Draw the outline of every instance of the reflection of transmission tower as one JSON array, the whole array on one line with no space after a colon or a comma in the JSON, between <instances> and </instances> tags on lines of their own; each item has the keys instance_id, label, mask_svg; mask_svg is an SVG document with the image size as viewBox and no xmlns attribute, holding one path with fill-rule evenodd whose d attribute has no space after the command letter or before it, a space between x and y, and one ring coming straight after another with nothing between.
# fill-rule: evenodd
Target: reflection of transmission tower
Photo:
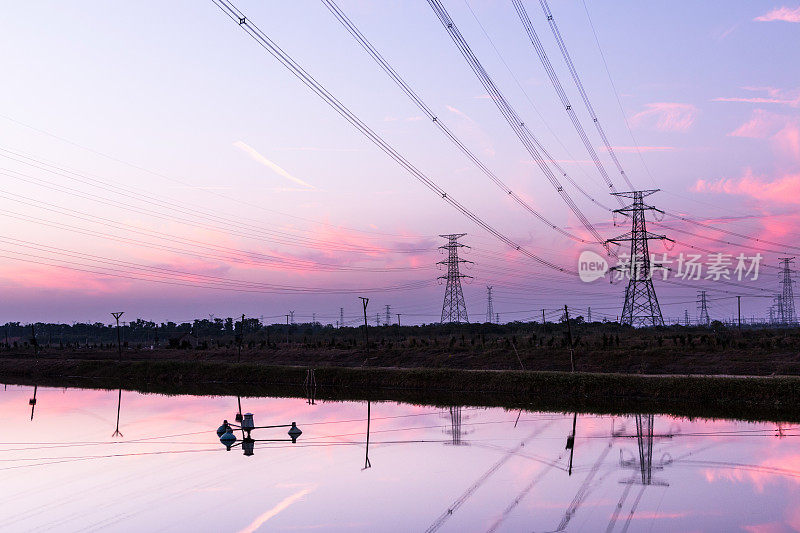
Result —
<instances>
[{"instance_id":1,"label":"reflection of transmission tower","mask_svg":"<svg viewBox=\"0 0 800 533\"><path fill-rule=\"evenodd\" d=\"M487 307L486 318L485 322L492 323L494 319L494 314L492 294L492 286L487 286Z\"/></svg>"},{"instance_id":2,"label":"reflection of transmission tower","mask_svg":"<svg viewBox=\"0 0 800 533\"><path fill-rule=\"evenodd\" d=\"M651 190L611 193L617 196L633 199L631 205L613 211L631 217L632 227L631 231L605 242L612 243L630 242L630 264L628 268L629 280L626 290L625 299L621 320L623 324L638 326L655 326L664 325L664 321L653 285L648 240L652 239L669 240L666 236L649 233L646 228L645 211L651 210L663 214L663 210L644 204L643 199L659 190Z\"/></svg>"},{"instance_id":3,"label":"reflection of transmission tower","mask_svg":"<svg viewBox=\"0 0 800 533\"><path fill-rule=\"evenodd\" d=\"M710 318L708 310L707 298L707 294L705 290L700 290L702 291L698 291L697 303L698 315L698 325L710 325Z\"/></svg>"},{"instance_id":4,"label":"reflection of transmission tower","mask_svg":"<svg viewBox=\"0 0 800 533\"><path fill-rule=\"evenodd\" d=\"M467 312L461 285L461 278L472 278L459 272L459 265L462 263L470 263L472 262L458 258L458 249L463 248L468 246L456 242L459 238L466 235L465 233L441 235L440 236L448 240L449 243L439 248L447 251L448 257L446 261L441 261L437 264L442 264L447 265L447 275L438 279L446 279L446 286L441 318L441 323L455 323L468 322Z\"/></svg>"},{"instance_id":5,"label":"reflection of transmission tower","mask_svg":"<svg viewBox=\"0 0 800 533\"><path fill-rule=\"evenodd\" d=\"M781 296L778 301L779 307L779 318L782 324L786 325L795 324L797 320L795 309L793 293L793 287L794 281L792 277L793 272L790 266L795 258L780 258L783 276L780 282L781 286Z\"/></svg>"},{"instance_id":6,"label":"reflection of transmission tower","mask_svg":"<svg viewBox=\"0 0 800 533\"><path fill-rule=\"evenodd\" d=\"M462 441L462 437L466 432L462 431L462 408L459 406L449 408L449 413L443 413L446 418L449 414L450 424L450 428L444 430L444 432L451 435L451 444L455 446L467 445L468 443Z\"/></svg>"},{"instance_id":7,"label":"reflection of transmission tower","mask_svg":"<svg viewBox=\"0 0 800 533\"><path fill-rule=\"evenodd\" d=\"M640 415L636 414L635 418L637 431L638 459L624 460L620 451L620 467L638 469L640 477L635 476L625 481L626 487L613 513L606 531L613 531L624 505L633 485L642 485L631 506L627 519L622 531L627 531L646 488L652 485L667 487L670 485L665 481L652 479L652 469L661 469L672 462L672 458L666 453L654 466L653 462L654 422L654 414Z\"/></svg>"}]
</instances>

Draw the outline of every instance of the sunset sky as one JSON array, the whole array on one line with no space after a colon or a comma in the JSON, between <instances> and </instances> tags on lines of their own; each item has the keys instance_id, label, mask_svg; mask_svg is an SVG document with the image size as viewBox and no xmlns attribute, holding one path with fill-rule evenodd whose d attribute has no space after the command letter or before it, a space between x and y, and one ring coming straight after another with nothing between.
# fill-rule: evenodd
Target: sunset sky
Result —
<instances>
[{"instance_id":1,"label":"sunset sky","mask_svg":"<svg viewBox=\"0 0 800 533\"><path fill-rule=\"evenodd\" d=\"M292 309L297 321L335 322L342 306L349 322L360 314L359 296L369 296L371 319L388 304L404 323L437 322L442 308L440 233L467 233L465 298L472 322L484 320L487 284L494 286L494 306L503 321L540 319L544 307L550 320L565 303L582 315L590 305L595 319L618 317L625 284L598 280L590 285L524 257L459 213L378 149L292 75L211 2L20 2L7 5L0 26L0 224L0 321L110 321L110 311L160 321L246 314L277 323ZM708 289L712 318L732 318L740 294L744 316L764 317L778 286L777 258L797 255L800 194L800 4L747 1L670 2L551 0L550 7L594 108L634 188L663 190L647 199L661 209L748 237L737 237L667 216L660 223L648 217L649 229L678 241L668 254L714 252L765 256L759 280L728 284L704 280L683 285L656 283L665 319L695 317L696 289ZM366 54L320 1L266 2L235 1L248 18L364 122L459 203L537 256L574 271L580 251L604 249L567 239L526 212L460 152ZM426 2L341 0L339 7L448 128L513 191L557 225L586 239L590 236L531 159ZM559 101L510 1L442 0L456 26L520 117L576 183L603 206L617 206ZM573 84L538 1L522 1L579 119L618 190L626 190ZM625 223L566 183L565 189L605 239L628 232ZM655 240L650 251L668 251Z\"/></svg>"}]
</instances>

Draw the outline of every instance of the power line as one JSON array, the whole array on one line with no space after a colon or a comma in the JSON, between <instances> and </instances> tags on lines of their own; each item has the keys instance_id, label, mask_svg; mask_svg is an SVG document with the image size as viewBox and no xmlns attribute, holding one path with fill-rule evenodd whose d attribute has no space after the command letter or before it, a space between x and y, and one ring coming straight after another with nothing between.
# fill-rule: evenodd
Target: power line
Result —
<instances>
[{"instance_id":1,"label":"power line","mask_svg":"<svg viewBox=\"0 0 800 533\"><path fill-rule=\"evenodd\" d=\"M546 0L540 0L540 4L548 21L550 27L567 66L589 114L592 119L608 153L615 164L619 172L629 189L634 188L619 161L612 147L589 99L579 75L573 63L570 55ZM515 5L519 5L519 9L524 13L524 7L519 0L514 0ZM528 19L528 25L532 26Z\"/></svg>"},{"instance_id":2,"label":"power line","mask_svg":"<svg viewBox=\"0 0 800 533\"><path fill-rule=\"evenodd\" d=\"M424 173L414 166L380 136L362 121L336 98L255 25L247 19L242 12L227 0L212 0L223 12L296 77L373 143L415 178L476 224L512 248L550 268L566 273L575 274L572 270L559 266L532 253L487 223L452 197Z\"/></svg>"},{"instance_id":3,"label":"power line","mask_svg":"<svg viewBox=\"0 0 800 533\"><path fill-rule=\"evenodd\" d=\"M533 159L562 199L577 218L596 240L596 242L603 245L610 253L611 249L592 224L574 202L554 174L547 162L553 159L521 119L496 86L465 40L442 4L439 0L428 0L429 4L445 29L501 113ZM546 154L546 160L542 155Z\"/></svg>"},{"instance_id":4,"label":"power line","mask_svg":"<svg viewBox=\"0 0 800 533\"><path fill-rule=\"evenodd\" d=\"M617 192L610 177L605 169L575 112L564 90L540 40L523 5L520 0L512 0L515 8L525 30L569 118L596 167L603 178L607 186L612 193ZM619 167L619 163L608 142L586 97L570 59L568 63L573 77L579 85L579 89L598 129L612 157ZM569 57L565 49L559 35L556 36L560 47L567 60ZM620 166L620 173L628 186L629 190L633 188ZM620 206L624 205L623 200L617 196ZM553 24L552 16L548 16L549 21ZM557 33L557 28L553 31Z\"/></svg>"},{"instance_id":5,"label":"power line","mask_svg":"<svg viewBox=\"0 0 800 533\"><path fill-rule=\"evenodd\" d=\"M483 163L449 128L444 122L418 95L377 50L333 0L322 0L326 7L372 58L442 133L446 135L454 145L478 167L484 174L504 192L528 212L550 228L573 240L584 243L590 242L563 229L548 219L518 195Z\"/></svg>"}]
</instances>

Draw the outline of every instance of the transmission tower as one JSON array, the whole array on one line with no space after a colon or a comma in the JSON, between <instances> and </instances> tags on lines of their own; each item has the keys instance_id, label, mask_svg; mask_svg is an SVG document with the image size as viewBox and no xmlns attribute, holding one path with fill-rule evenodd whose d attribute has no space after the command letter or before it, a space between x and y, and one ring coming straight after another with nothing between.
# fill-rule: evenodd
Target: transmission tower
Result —
<instances>
[{"instance_id":1,"label":"transmission tower","mask_svg":"<svg viewBox=\"0 0 800 533\"><path fill-rule=\"evenodd\" d=\"M344 326L344 318L343 309L344 308L340 307L340 313L339 326L342 327Z\"/></svg>"},{"instance_id":2,"label":"transmission tower","mask_svg":"<svg viewBox=\"0 0 800 533\"><path fill-rule=\"evenodd\" d=\"M387 325L387 326L391 324L391 320L390 305L386 305L385 308L385 325Z\"/></svg>"},{"instance_id":3,"label":"transmission tower","mask_svg":"<svg viewBox=\"0 0 800 533\"><path fill-rule=\"evenodd\" d=\"M588 307L587 312L587 322L590 323L592 322L592 318L591 307Z\"/></svg>"},{"instance_id":4,"label":"transmission tower","mask_svg":"<svg viewBox=\"0 0 800 533\"><path fill-rule=\"evenodd\" d=\"M697 307L698 311L698 325L710 325L710 318L708 310L707 298L707 294L705 290L698 291Z\"/></svg>"},{"instance_id":5,"label":"transmission tower","mask_svg":"<svg viewBox=\"0 0 800 533\"><path fill-rule=\"evenodd\" d=\"M664 325L664 321L653 285L649 251L648 240L655 239L673 241L664 235L658 235L648 232L646 228L645 211L652 211L663 214L660 210L643 202L643 198L659 191L655 189L651 190L611 193L617 196L632 199L632 203L627 206L613 211L631 217L632 227L631 231L605 242L620 244L624 242L630 242L630 264L628 268L629 280L626 290L621 323L634 326L657 326Z\"/></svg>"},{"instance_id":6,"label":"transmission tower","mask_svg":"<svg viewBox=\"0 0 800 533\"><path fill-rule=\"evenodd\" d=\"M797 320L795 309L793 293L793 286L794 282L792 274L791 264L795 258L780 258L783 276L780 282L781 286L781 296L779 300L779 317L782 324L786 325L795 324Z\"/></svg>"},{"instance_id":7,"label":"transmission tower","mask_svg":"<svg viewBox=\"0 0 800 533\"><path fill-rule=\"evenodd\" d=\"M685 309L684 318L684 322L686 326L689 326L690 324L688 309Z\"/></svg>"},{"instance_id":8,"label":"transmission tower","mask_svg":"<svg viewBox=\"0 0 800 533\"><path fill-rule=\"evenodd\" d=\"M380 326L380 314L378 313L376 313L376 326Z\"/></svg>"},{"instance_id":9,"label":"transmission tower","mask_svg":"<svg viewBox=\"0 0 800 533\"><path fill-rule=\"evenodd\" d=\"M494 314L492 292L492 286L487 286L487 307L486 318L485 322L492 323L494 318Z\"/></svg>"},{"instance_id":10,"label":"transmission tower","mask_svg":"<svg viewBox=\"0 0 800 533\"><path fill-rule=\"evenodd\" d=\"M460 234L448 234L439 236L448 240L447 244L439 248L448 252L447 260L436 263L447 265L447 275L438 277L446 280L446 286L441 317L441 323L456 323L469 322L461 285L461 278L473 278L470 276L460 273L459 268L460 263L473 263L459 258L457 249L469 247L458 242L459 238L465 236L465 232Z\"/></svg>"}]
</instances>

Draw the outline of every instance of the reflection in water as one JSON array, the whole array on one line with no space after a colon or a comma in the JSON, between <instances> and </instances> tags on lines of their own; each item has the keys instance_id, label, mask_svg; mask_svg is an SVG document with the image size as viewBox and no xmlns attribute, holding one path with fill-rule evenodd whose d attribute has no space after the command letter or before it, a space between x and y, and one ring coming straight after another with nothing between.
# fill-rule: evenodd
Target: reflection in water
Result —
<instances>
[{"instance_id":1,"label":"reflection in water","mask_svg":"<svg viewBox=\"0 0 800 533\"><path fill-rule=\"evenodd\" d=\"M364 467L362 471L372 467L369 457L369 444L370 432L371 410L371 403L368 399L367 404L367 419L366 432L365 463Z\"/></svg>"},{"instance_id":2,"label":"reflection in water","mask_svg":"<svg viewBox=\"0 0 800 533\"><path fill-rule=\"evenodd\" d=\"M241 413L241 398L237 397L238 406L239 410L236 415L236 419L241 423L239 425L229 423L226 418L216 431L217 435L228 452L235 446L242 446L244 456L254 456L255 442L290 442L294 444L302 433L295 423L261 426L255 426L254 417L253 413ZM256 439L252 437L251 432L257 429L265 429L288 428L289 439ZM240 430L242 435L241 439L237 439L233 431L237 429Z\"/></svg>"},{"instance_id":3,"label":"reflection in water","mask_svg":"<svg viewBox=\"0 0 800 533\"><path fill-rule=\"evenodd\" d=\"M29 404L31 407L30 420L33 421L35 407L37 403L37 399L36 397L37 393L38 385L35 385L34 388L33 397L29 399Z\"/></svg>"},{"instance_id":4,"label":"reflection in water","mask_svg":"<svg viewBox=\"0 0 800 533\"><path fill-rule=\"evenodd\" d=\"M491 531L767 531L800 529L800 453L796 451L797 425L730 421L702 421L644 414L624 417L512 411L468 407L438 408L377 401L375 417L370 402L307 402L307 398L166 397L126 392L125 439L121 440L121 391L43 389L11 386L0 392L0 418L6 427L14 427L31 417L34 397L46 405L22 437L11 431L0 443L0 470L8 487L0 511L4 531L56 530L195 531ZM296 420L304 433L292 443L289 420ZM249 458L224 453L226 440ZM117 411L115 436L108 436L114 407ZM219 437L212 432L223 418Z\"/></svg>"},{"instance_id":5,"label":"reflection in water","mask_svg":"<svg viewBox=\"0 0 800 533\"><path fill-rule=\"evenodd\" d=\"M119 429L120 414L121 402L121 387L118 392L117 412L116 419L116 426L115 431L111 434L112 438L123 438L124 436Z\"/></svg>"},{"instance_id":6,"label":"reflection in water","mask_svg":"<svg viewBox=\"0 0 800 533\"><path fill-rule=\"evenodd\" d=\"M458 406L450 406L446 415L446 417L449 413L450 427L444 430L444 432L451 435L451 441L447 443L456 446L469 444L461 439L464 433L462 426L462 407Z\"/></svg>"}]
</instances>

